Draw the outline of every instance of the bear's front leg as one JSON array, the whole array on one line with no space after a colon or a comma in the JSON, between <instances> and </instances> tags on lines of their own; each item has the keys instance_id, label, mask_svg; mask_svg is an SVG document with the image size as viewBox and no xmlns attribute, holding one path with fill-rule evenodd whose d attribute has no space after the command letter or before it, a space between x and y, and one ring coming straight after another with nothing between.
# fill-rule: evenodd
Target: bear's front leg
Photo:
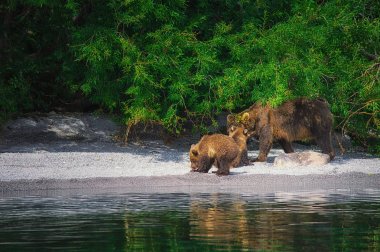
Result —
<instances>
[{"instance_id":1,"label":"bear's front leg","mask_svg":"<svg viewBox=\"0 0 380 252\"><path fill-rule=\"evenodd\" d=\"M273 136L271 127L267 126L265 127L263 127L260 133L259 140L259 156L254 160L257 162L265 162L267 159L268 154L272 146L273 140Z\"/></svg>"}]
</instances>

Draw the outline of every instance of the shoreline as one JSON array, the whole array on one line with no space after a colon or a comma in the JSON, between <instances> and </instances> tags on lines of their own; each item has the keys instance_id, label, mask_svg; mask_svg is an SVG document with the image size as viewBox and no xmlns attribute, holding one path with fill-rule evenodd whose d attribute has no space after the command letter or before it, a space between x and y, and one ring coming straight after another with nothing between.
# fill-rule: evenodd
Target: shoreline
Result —
<instances>
[{"instance_id":1,"label":"shoreline","mask_svg":"<svg viewBox=\"0 0 380 252\"><path fill-rule=\"evenodd\" d=\"M274 146L268 156L268 162L258 162L248 166L233 168L230 175L221 177L210 173L217 168L212 168L208 174L198 173L190 173L190 164L188 152L191 144L197 142L200 136L194 135L176 141L168 145L150 135L142 139L124 146L114 142L112 137L120 128L106 117L98 117L87 114L78 114L64 115L53 114L45 116L21 118L9 123L0 139L0 195L10 195L14 193L27 194L37 190L47 194L59 191L98 192L114 190L123 192L272 192L279 190L355 189L380 188L380 157L352 150L343 155L337 155L334 160L324 165L313 166L275 167L273 163L276 156L284 152L279 146ZM308 150L320 151L317 146L306 146L294 143L293 147L297 153ZM257 143L249 146L248 156L252 158L258 155Z\"/></svg>"},{"instance_id":2,"label":"shoreline","mask_svg":"<svg viewBox=\"0 0 380 252\"><path fill-rule=\"evenodd\" d=\"M356 172L334 175L303 175L299 176L291 175L273 175L269 174L255 175L235 175L220 177L210 174L190 173L183 175L161 176L120 177L110 178L63 179L49 179L27 180L0 181L0 196L4 197L38 195L62 195L85 194L122 193L239 193L260 194L280 192L299 192L325 190L380 190L380 174L374 174L372 175Z\"/></svg>"}]
</instances>

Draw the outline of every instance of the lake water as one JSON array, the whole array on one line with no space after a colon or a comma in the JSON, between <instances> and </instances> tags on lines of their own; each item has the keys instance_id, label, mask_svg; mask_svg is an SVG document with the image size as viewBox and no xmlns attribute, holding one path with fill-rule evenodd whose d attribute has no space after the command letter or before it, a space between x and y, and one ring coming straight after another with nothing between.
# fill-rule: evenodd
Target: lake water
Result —
<instances>
[{"instance_id":1,"label":"lake water","mask_svg":"<svg viewBox=\"0 0 380 252\"><path fill-rule=\"evenodd\" d=\"M91 195L49 196L24 196L0 198L0 251L222 251L380 251L380 191L367 191L358 192L346 191L329 191L289 193L285 192L259 195L238 193L163 193L159 194L143 193L129 193L121 194L107 193Z\"/></svg>"}]
</instances>

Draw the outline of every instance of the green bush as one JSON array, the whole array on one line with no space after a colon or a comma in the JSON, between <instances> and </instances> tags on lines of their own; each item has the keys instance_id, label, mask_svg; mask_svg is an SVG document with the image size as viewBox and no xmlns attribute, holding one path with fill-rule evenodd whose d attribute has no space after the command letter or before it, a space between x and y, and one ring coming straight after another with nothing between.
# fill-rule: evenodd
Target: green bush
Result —
<instances>
[{"instance_id":1,"label":"green bush","mask_svg":"<svg viewBox=\"0 0 380 252\"><path fill-rule=\"evenodd\" d=\"M0 65L0 105L3 119L19 112L49 109L61 94L68 98L74 93L82 93L105 110L120 115L126 125L152 122L163 126L170 131L177 134L181 133L185 124L190 121L198 128L214 121L215 115L223 111L240 111L258 100L276 106L289 99L301 96L312 97L324 97L329 101L336 120L336 127L351 135L361 143L379 152L378 142L366 141L380 136L380 120L379 116L380 98L379 74L380 70L380 3L374 0L286 1L265 0L261 1L196 1L111 0L107 1L91 0L48 1L34 0L25 1L9 0L0 4L2 17L1 57L5 59Z\"/></svg>"},{"instance_id":2,"label":"green bush","mask_svg":"<svg viewBox=\"0 0 380 252\"><path fill-rule=\"evenodd\" d=\"M37 110L40 111L46 111L59 99L64 99L68 94L68 87L61 75L63 62L72 59L67 52L67 45L70 33L70 18L71 12L63 7L60 1L13 1L9 0L0 2L0 14L1 18L0 29L0 122L5 120L18 113Z\"/></svg>"}]
</instances>

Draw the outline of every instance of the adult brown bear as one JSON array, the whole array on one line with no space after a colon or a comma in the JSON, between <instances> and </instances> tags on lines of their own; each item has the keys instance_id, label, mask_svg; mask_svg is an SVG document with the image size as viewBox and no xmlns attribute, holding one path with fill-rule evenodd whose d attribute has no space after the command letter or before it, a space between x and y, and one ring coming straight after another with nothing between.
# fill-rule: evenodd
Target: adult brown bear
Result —
<instances>
[{"instance_id":1,"label":"adult brown bear","mask_svg":"<svg viewBox=\"0 0 380 252\"><path fill-rule=\"evenodd\" d=\"M273 140L277 140L280 144L286 153L294 152L291 142L298 140L314 139L319 147L322 149L322 153L328 154L331 160L334 158L335 154L332 144L333 116L330 111L328 102L324 99L320 98L316 99L299 98L294 100L288 101L276 108L272 108L267 105L265 106L260 103L256 103L249 108L235 115L228 115L227 122L228 132L231 127L242 126L250 131L250 135L259 139L259 155L254 161L266 161L269 152L272 146Z\"/></svg>"},{"instance_id":2,"label":"adult brown bear","mask_svg":"<svg viewBox=\"0 0 380 252\"><path fill-rule=\"evenodd\" d=\"M221 134L204 135L198 143L191 146L189 154L191 163L191 170L193 171L207 173L214 164L218 169L216 172L217 175L229 175L230 168L245 165L247 165L249 161L247 155L247 148L246 144L247 140L250 136L247 134L248 130L241 127L236 127L232 126L229 132L229 136Z\"/></svg>"}]
</instances>

